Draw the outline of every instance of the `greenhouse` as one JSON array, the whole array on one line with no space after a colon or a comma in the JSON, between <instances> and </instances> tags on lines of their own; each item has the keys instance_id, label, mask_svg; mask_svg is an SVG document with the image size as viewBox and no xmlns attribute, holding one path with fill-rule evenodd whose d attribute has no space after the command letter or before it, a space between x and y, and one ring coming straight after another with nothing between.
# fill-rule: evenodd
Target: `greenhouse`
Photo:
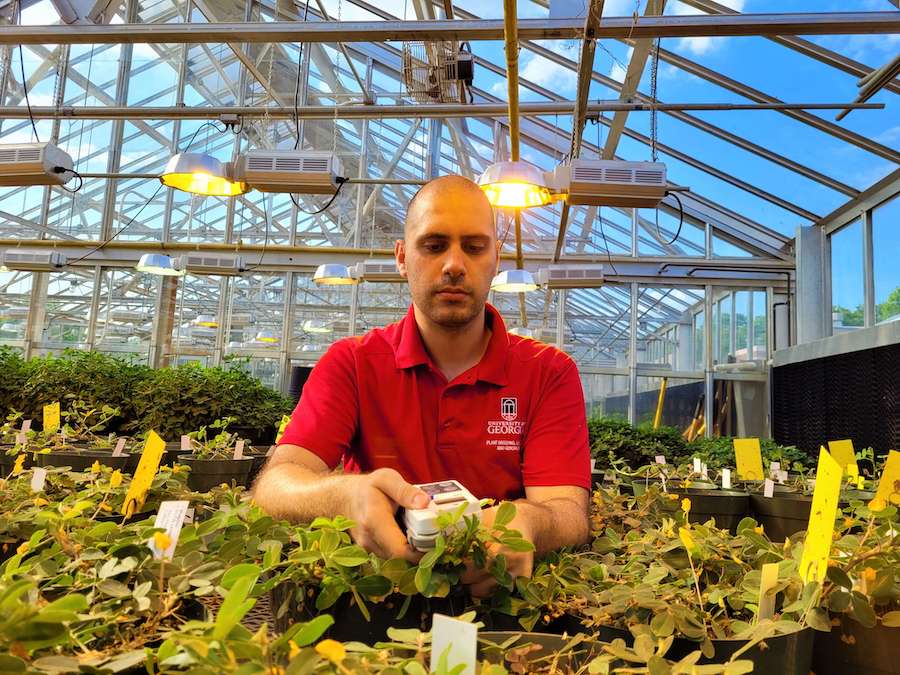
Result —
<instances>
[{"instance_id":1,"label":"greenhouse","mask_svg":"<svg viewBox=\"0 0 900 675\"><path fill-rule=\"evenodd\" d=\"M896 0L502 0L0 0L0 673L651 673L900 673L900 157L900 6Z\"/></svg>"}]
</instances>

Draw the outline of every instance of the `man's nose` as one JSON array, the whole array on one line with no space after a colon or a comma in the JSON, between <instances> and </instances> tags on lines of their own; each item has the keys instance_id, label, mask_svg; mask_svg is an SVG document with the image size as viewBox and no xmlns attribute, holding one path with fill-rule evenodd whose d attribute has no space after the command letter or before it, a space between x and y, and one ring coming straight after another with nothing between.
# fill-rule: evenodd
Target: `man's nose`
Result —
<instances>
[{"instance_id":1,"label":"man's nose","mask_svg":"<svg viewBox=\"0 0 900 675\"><path fill-rule=\"evenodd\" d=\"M442 271L445 277L458 278L465 275L465 264L463 252L459 246L450 246L448 249L444 259Z\"/></svg>"}]
</instances>

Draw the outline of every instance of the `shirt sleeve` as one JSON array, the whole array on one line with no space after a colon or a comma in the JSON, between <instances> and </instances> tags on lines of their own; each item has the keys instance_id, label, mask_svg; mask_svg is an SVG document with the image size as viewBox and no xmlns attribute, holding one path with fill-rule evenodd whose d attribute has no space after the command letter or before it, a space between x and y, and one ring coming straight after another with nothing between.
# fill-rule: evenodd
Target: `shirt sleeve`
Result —
<instances>
[{"instance_id":1,"label":"shirt sleeve","mask_svg":"<svg viewBox=\"0 0 900 675\"><path fill-rule=\"evenodd\" d=\"M525 486L552 486L571 485L591 489L589 445L583 391L577 368L572 360L567 365L555 375L550 377L539 397L524 444L523 481Z\"/></svg>"},{"instance_id":2,"label":"shirt sleeve","mask_svg":"<svg viewBox=\"0 0 900 675\"><path fill-rule=\"evenodd\" d=\"M314 453L331 468L336 467L342 458L349 450L358 425L358 393L354 353L354 339L345 339L334 343L314 367L302 390L302 394L281 439L280 443L300 446Z\"/></svg>"}]
</instances>

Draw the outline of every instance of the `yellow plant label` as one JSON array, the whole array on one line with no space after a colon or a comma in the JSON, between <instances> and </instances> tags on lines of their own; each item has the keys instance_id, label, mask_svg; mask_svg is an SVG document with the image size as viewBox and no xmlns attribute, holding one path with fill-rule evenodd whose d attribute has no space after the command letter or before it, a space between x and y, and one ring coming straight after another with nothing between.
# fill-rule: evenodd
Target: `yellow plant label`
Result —
<instances>
[{"instance_id":1,"label":"yellow plant label","mask_svg":"<svg viewBox=\"0 0 900 675\"><path fill-rule=\"evenodd\" d=\"M276 445L280 442L285 430L291 419L289 415L284 415L279 425L276 437Z\"/></svg>"},{"instance_id":2,"label":"yellow plant label","mask_svg":"<svg viewBox=\"0 0 900 675\"><path fill-rule=\"evenodd\" d=\"M891 450L885 464L876 494L876 499L881 499L884 504L891 504L900 505L900 451Z\"/></svg>"},{"instance_id":3,"label":"yellow plant label","mask_svg":"<svg viewBox=\"0 0 900 675\"><path fill-rule=\"evenodd\" d=\"M147 493L158 470L160 462L165 450L165 441L154 432L150 431L143 449L140 460L126 495L121 512L126 516L130 516L143 506Z\"/></svg>"},{"instance_id":4,"label":"yellow plant label","mask_svg":"<svg viewBox=\"0 0 900 675\"><path fill-rule=\"evenodd\" d=\"M43 427L45 432L54 433L61 427L60 416L60 404L59 401L43 406Z\"/></svg>"},{"instance_id":5,"label":"yellow plant label","mask_svg":"<svg viewBox=\"0 0 900 675\"><path fill-rule=\"evenodd\" d=\"M760 481L765 479L762 463L760 444L758 438L735 438L733 442L734 446L736 461L736 471L738 479L747 480L756 480Z\"/></svg>"},{"instance_id":6,"label":"yellow plant label","mask_svg":"<svg viewBox=\"0 0 900 675\"><path fill-rule=\"evenodd\" d=\"M846 472L850 476L859 476L858 467L852 442L849 438L844 440L828 441L828 448L832 456Z\"/></svg>"},{"instance_id":7,"label":"yellow plant label","mask_svg":"<svg viewBox=\"0 0 900 675\"><path fill-rule=\"evenodd\" d=\"M843 473L843 467L821 446L816 476L815 488L812 501L808 528L799 570L804 582L815 581L822 582L825 578L828 560L832 545L835 520L837 512Z\"/></svg>"},{"instance_id":8,"label":"yellow plant label","mask_svg":"<svg viewBox=\"0 0 900 675\"><path fill-rule=\"evenodd\" d=\"M769 592L777 585L779 564L777 563L767 563L762 566L759 596L759 607L757 615L757 621L774 618L775 606L775 595Z\"/></svg>"}]
</instances>

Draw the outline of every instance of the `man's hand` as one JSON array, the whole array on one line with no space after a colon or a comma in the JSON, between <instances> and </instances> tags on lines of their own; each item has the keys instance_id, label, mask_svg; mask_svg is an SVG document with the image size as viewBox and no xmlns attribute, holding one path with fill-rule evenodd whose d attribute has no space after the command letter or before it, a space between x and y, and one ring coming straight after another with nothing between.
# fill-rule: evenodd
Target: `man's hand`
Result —
<instances>
[{"instance_id":1,"label":"man's hand","mask_svg":"<svg viewBox=\"0 0 900 675\"><path fill-rule=\"evenodd\" d=\"M493 592L498 583L490 571L494 559L502 553L506 559L508 572L514 579L519 576L530 577L533 571L534 551L522 552L509 550L493 543L488 546L490 556L484 568L475 568L471 561L467 561L467 569L460 581L470 586L469 590L473 597L489 597ZM506 525L509 530L518 530L526 540L533 543L533 531L527 515L527 511L523 509L521 503L516 503L516 516ZM481 512L482 525L487 529L491 529L498 507L492 507Z\"/></svg>"},{"instance_id":2,"label":"man's hand","mask_svg":"<svg viewBox=\"0 0 900 675\"><path fill-rule=\"evenodd\" d=\"M357 544L384 559L403 558L415 564L423 555L411 548L405 536L396 523L395 516L398 507L411 508L426 508L430 498L425 492L406 482L395 469L384 468L359 477L350 497L348 517L357 524L350 533Z\"/></svg>"}]
</instances>

